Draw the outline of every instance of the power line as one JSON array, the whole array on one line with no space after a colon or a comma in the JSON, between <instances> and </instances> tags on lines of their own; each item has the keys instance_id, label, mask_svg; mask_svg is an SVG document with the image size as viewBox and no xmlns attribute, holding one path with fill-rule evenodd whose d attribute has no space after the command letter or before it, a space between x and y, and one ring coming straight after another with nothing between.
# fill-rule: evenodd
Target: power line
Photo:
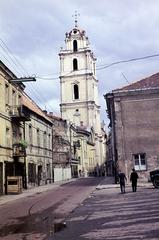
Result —
<instances>
[{"instance_id":1,"label":"power line","mask_svg":"<svg viewBox=\"0 0 159 240\"><path fill-rule=\"evenodd\" d=\"M1 55L10 65L13 70L19 75L21 75L21 74L12 64L10 60L9 61L7 57L6 59L6 55L5 57L2 53Z\"/></svg>"},{"instance_id":2,"label":"power line","mask_svg":"<svg viewBox=\"0 0 159 240\"><path fill-rule=\"evenodd\" d=\"M114 65L122 64L123 63L127 63L135 61L138 61L151 58L158 57L159 57L159 54L152 54L154 55L149 55L137 58L133 58L125 60L116 61L109 64L103 65L98 65L96 69L98 71L103 69L108 68ZM55 80L59 79L59 76L55 77L48 77L36 76L36 78L44 80ZM64 77L72 73L74 71L70 71L70 72L62 76L63 77ZM78 69L78 71L87 70L89 69L86 68L81 68L83 69Z\"/></svg>"},{"instance_id":3,"label":"power line","mask_svg":"<svg viewBox=\"0 0 159 240\"><path fill-rule=\"evenodd\" d=\"M115 65L123 63L126 63L136 61L142 60L150 58L159 57L159 54L153 54L155 55L150 55L137 58L127 59L129 60L124 60L113 62L102 67L98 67L97 70L101 70L112 66Z\"/></svg>"},{"instance_id":4,"label":"power line","mask_svg":"<svg viewBox=\"0 0 159 240\"><path fill-rule=\"evenodd\" d=\"M0 45L4 52L6 53L10 60L4 56L3 56L9 63L12 67L14 70L15 71L20 75L26 74L29 75L27 71L23 66L17 59L13 54L12 52L1 38L0 37L0 41L4 44L2 46L1 42ZM45 100L42 96L37 90L32 83L30 83L32 88L32 91L34 91L34 95L37 100L38 100L39 104L44 105L41 100L41 99L45 102L46 102L46 98ZM18 71L13 67L12 62L17 69L18 66ZM32 94L29 88L26 90L31 93L31 96ZM48 104L49 108L53 110L51 106ZM10 61L11 59L11 63ZM40 95L40 99L39 97Z\"/></svg>"},{"instance_id":5,"label":"power line","mask_svg":"<svg viewBox=\"0 0 159 240\"><path fill-rule=\"evenodd\" d=\"M21 68L20 72L21 72L23 76L24 72L28 74L26 75L29 75L27 71L26 70L14 55L12 52L2 39L0 37L0 40L3 44L4 46L4 48L0 42L0 45L6 53L10 58L15 65L19 68L20 67ZM22 73L21 71L22 69Z\"/></svg>"}]
</instances>

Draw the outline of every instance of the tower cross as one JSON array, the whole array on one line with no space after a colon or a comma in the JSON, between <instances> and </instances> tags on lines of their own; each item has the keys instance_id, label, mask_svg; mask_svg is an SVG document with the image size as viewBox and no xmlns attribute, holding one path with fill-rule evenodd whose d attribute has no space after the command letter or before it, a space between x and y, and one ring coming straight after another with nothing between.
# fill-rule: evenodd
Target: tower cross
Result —
<instances>
[{"instance_id":1,"label":"tower cross","mask_svg":"<svg viewBox=\"0 0 159 240\"><path fill-rule=\"evenodd\" d=\"M74 15L71 16L75 18L75 27L77 27L78 20L78 16L80 16L79 12L78 14L77 12L76 10Z\"/></svg>"}]
</instances>

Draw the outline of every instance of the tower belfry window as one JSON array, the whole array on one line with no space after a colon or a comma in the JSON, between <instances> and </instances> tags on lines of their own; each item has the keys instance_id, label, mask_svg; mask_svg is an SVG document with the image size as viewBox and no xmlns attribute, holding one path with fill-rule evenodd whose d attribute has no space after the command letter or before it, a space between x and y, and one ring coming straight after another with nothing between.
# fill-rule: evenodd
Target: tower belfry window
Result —
<instances>
[{"instance_id":1,"label":"tower belfry window","mask_svg":"<svg viewBox=\"0 0 159 240\"><path fill-rule=\"evenodd\" d=\"M78 62L76 58L74 59L73 60L73 68L74 72L76 70L78 70Z\"/></svg>"},{"instance_id":2,"label":"tower belfry window","mask_svg":"<svg viewBox=\"0 0 159 240\"><path fill-rule=\"evenodd\" d=\"M79 99L79 88L77 84L75 84L74 87L74 99Z\"/></svg>"},{"instance_id":3,"label":"tower belfry window","mask_svg":"<svg viewBox=\"0 0 159 240\"><path fill-rule=\"evenodd\" d=\"M73 43L73 51L76 52L77 52L78 49L77 40L74 40Z\"/></svg>"}]
</instances>

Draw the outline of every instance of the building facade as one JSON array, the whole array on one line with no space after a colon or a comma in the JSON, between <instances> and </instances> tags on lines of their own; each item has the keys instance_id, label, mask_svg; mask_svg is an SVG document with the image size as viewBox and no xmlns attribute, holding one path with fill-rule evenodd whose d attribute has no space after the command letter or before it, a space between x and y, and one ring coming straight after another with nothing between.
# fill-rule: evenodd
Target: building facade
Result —
<instances>
[{"instance_id":1,"label":"building facade","mask_svg":"<svg viewBox=\"0 0 159 240\"><path fill-rule=\"evenodd\" d=\"M71 179L72 175L71 174L71 167L69 162L70 156L70 141L68 134L69 130L69 126L66 120L64 120L61 118L54 115L52 114L54 113L50 113L46 115L49 117L53 124L52 131L52 151L53 157L52 155L53 163L53 174L54 182L66 180Z\"/></svg>"},{"instance_id":2,"label":"building facade","mask_svg":"<svg viewBox=\"0 0 159 240\"><path fill-rule=\"evenodd\" d=\"M52 122L43 112L24 92L24 83L16 83L17 78L0 60L0 195L8 192L8 179L11 177L20 177L22 181L22 187L26 188L30 186L34 186L44 184L53 180L52 168Z\"/></svg>"},{"instance_id":3,"label":"building facade","mask_svg":"<svg viewBox=\"0 0 159 240\"><path fill-rule=\"evenodd\" d=\"M22 83L18 84L13 82L13 78L14 79L18 78L0 61L0 194L7 193L7 177L12 176L18 175L23 177L23 186L25 186L26 178L24 174L25 163L25 148L23 144L24 134L24 123L29 120L29 116L26 112L22 105L21 101L24 88L24 86Z\"/></svg>"},{"instance_id":4,"label":"building facade","mask_svg":"<svg viewBox=\"0 0 159 240\"><path fill-rule=\"evenodd\" d=\"M36 103L25 94L23 94L22 97L22 103L30 117L30 121L26 122L25 123L25 141L27 146L26 149L26 176L28 185L35 186L43 185L48 183L53 182L53 170L52 147L52 122L46 115L36 104Z\"/></svg>"},{"instance_id":5,"label":"building facade","mask_svg":"<svg viewBox=\"0 0 159 240\"><path fill-rule=\"evenodd\" d=\"M133 167L139 174L139 179L147 181L149 176L149 172L155 169L159 168L159 148L158 150L159 142L158 138L159 128L159 115L158 111L159 107L159 75L158 73L151 76L129 85L120 89L115 90L105 95L107 106L108 113L110 120L110 138L109 138L111 146L112 151L110 155L109 161L109 165L114 167L115 174L117 175L119 169L125 172L129 180L130 173ZM113 164L110 164L111 159Z\"/></svg>"},{"instance_id":6,"label":"building facade","mask_svg":"<svg viewBox=\"0 0 159 240\"><path fill-rule=\"evenodd\" d=\"M77 21L75 21L75 27L68 33L66 33L65 44L66 42L65 49L61 49L59 56L60 56L60 82L61 102L60 106L61 114L62 118L69 121L77 126L84 125L87 131L93 129L94 136L95 160L100 167L103 162L102 147L101 138L102 138L100 118L100 108L98 100L98 81L96 77L96 59L92 51L91 52L89 41L84 30L81 30L77 25Z\"/></svg>"}]
</instances>

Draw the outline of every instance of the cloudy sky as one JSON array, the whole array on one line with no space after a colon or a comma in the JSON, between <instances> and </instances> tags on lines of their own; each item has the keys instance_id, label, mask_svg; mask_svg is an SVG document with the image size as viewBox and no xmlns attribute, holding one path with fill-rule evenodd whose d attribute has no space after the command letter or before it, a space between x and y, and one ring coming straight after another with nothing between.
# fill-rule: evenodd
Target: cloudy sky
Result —
<instances>
[{"instance_id":1,"label":"cloudy sky","mask_svg":"<svg viewBox=\"0 0 159 240\"><path fill-rule=\"evenodd\" d=\"M37 75L37 82L26 83L26 91L41 108L59 114L60 91L59 78L59 61L58 54L61 48L64 44L65 33L74 27L74 19L72 16L76 10L81 15L78 19L78 23L81 28L85 30L91 44L92 50L97 58L97 66L105 66L115 62L159 54L159 0L99 0L27 0L0 0L0 58L18 77ZM106 105L103 95L113 89L124 86L159 71L159 57L155 57L142 60L114 65L108 68L101 69L97 71L97 75L99 82L99 93L101 109L101 116L102 120L106 119L105 109Z\"/></svg>"}]
</instances>

